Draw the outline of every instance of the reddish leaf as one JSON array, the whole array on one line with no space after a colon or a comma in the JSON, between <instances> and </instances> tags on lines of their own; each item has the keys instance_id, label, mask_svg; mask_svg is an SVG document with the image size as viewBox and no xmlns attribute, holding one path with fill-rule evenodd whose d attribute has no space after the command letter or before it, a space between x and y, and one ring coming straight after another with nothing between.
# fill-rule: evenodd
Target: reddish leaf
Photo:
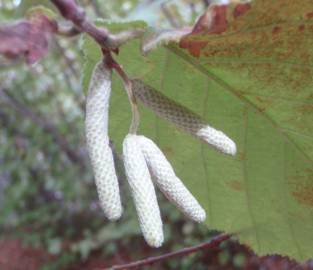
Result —
<instances>
[{"instance_id":1,"label":"reddish leaf","mask_svg":"<svg viewBox=\"0 0 313 270\"><path fill-rule=\"evenodd\" d=\"M191 54L196 57L200 57L200 51L207 45L207 41L201 39L201 35L206 34L221 34L225 32L228 28L229 22L243 15L250 10L251 6L247 2L246 4L228 5L216 5L210 6L206 12L199 18L195 25L191 34L184 37L180 42L180 47L183 48L188 49ZM200 39L196 38L200 37Z\"/></svg>"},{"instance_id":2,"label":"reddish leaf","mask_svg":"<svg viewBox=\"0 0 313 270\"><path fill-rule=\"evenodd\" d=\"M219 33L224 32L227 28L227 17L226 19L227 13L226 15L227 9L227 5L215 5L207 9L204 15L201 16L195 25L192 34L203 33L203 32L214 33L218 34Z\"/></svg>"},{"instance_id":3,"label":"reddish leaf","mask_svg":"<svg viewBox=\"0 0 313 270\"><path fill-rule=\"evenodd\" d=\"M54 22L47 17L43 15L37 15L32 17L28 20L22 21L18 23L2 26L0 28L0 53L9 58L12 59L23 56L28 64L34 63L46 55L47 51L48 53L49 40L51 36L56 30L56 26Z\"/></svg>"},{"instance_id":4,"label":"reddish leaf","mask_svg":"<svg viewBox=\"0 0 313 270\"><path fill-rule=\"evenodd\" d=\"M238 4L234 9L233 14L234 18L236 18L240 16L245 14L251 7L251 5L247 3L245 4Z\"/></svg>"}]
</instances>

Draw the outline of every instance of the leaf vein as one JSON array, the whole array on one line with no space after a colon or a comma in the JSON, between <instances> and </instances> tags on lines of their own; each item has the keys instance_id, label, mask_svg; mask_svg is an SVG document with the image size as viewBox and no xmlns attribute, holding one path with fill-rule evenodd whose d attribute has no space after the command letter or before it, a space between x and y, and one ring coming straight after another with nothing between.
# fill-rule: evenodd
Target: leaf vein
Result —
<instances>
[{"instance_id":1,"label":"leaf vein","mask_svg":"<svg viewBox=\"0 0 313 270\"><path fill-rule=\"evenodd\" d=\"M251 202L249 193L248 184L247 169L246 164L247 154L246 149L248 137L248 115L249 111L246 105L244 108L244 126L243 124L244 131L243 152L245 156L243 159L242 163L243 173L243 177L245 185L245 191L247 203L248 211L255 231L255 235L256 241L258 247L258 251L261 252L261 248L260 239L257 226L254 217L253 212L251 208Z\"/></svg>"}]
</instances>

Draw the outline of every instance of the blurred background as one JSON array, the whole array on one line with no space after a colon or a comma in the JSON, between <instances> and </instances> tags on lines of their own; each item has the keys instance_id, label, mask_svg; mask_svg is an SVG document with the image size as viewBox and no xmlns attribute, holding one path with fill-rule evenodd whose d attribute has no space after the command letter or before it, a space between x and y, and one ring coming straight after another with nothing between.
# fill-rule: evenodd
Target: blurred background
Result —
<instances>
[{"instance_id":1,"label":"blurred background","mask_svg":"<svg viewBox=\"0 0 313 270\"><path fill-rule=\"evenodd\" d=\"M124 212L123 218L115 223L107 221L100 209L84 139L84 96L81 86L82 53L80 49L80 38L66 38L58 37L53 40L49 55L35 65L29 66L25 65L22 60L10 61L0 57L0 270L73 269L97 269L161 254L205 241L216 234L204 226L187 221L164 197L158 194L163 217L166 242L164 246L158 250L148 247L140 234L137 219L127 186L122 185ZM84 7L90 19L102 18L118 20L125 19L131 20L142 19L152 26L168 28L175 28L192 24L212 1L188 0L149 0L139 1L114 0L110 1L92 0L80 0L80 4ZM184 257L170 260L146 269L313 269L313 263L309 262L302 265L277 256L259 258L246 248L233 241L229 241L222 244L219 249L207 250ZM0 20L1 24L21 19L27 10L35 4L44 4L49 6L49 1L21 0L0 0ZM124 177L120 158L117 153L116 159L120 179Z\"/></svg>"}]
</instances>

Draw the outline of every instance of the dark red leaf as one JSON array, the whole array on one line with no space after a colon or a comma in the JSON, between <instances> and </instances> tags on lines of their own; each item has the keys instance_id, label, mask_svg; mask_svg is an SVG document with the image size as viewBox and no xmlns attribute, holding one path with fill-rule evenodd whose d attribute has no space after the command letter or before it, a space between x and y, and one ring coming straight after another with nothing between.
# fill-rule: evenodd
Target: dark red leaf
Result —
<instances>
[{"instance_id":1,"label":"dark red leaf","mask_svg":"<svg viewBox=\"0 0 313 270\"><path fill-rule=\"evenodd\" d=\"M234 9L233 14L234 18L236 18L245 14L251 7L252 6L248 3L244 3L246 4L238 4Z\"/></svg>"},{"instance_id":2,"label":"dark red leaf","mask_svg":"<svg viewBox=\"0 0 313 270\"><path fill-rule=\"evenodd\" d=\"M227 27L227 17L226 19L227 6L225 5L215 5L211 7L198 19L193 29L192 34L203 33L203 32L212 33L220 33L225 31Z\"/></svg>"},{"instance_id":3,"label":"dark red leaf","mask_svg":"<svg viewBox=\"0 0 313 270\"><path fill-rule=\"evenodd\" d=\"M201 36L205 36L209 34L221 34L227 31L230 22L235 19L243 15L250 10L251 6L247 2L246 4L226 5L214 5L210 6L204 14L199 18L194 27L191 33L182 38L180 42L180 47L189 50L190 54L196 57L199 57L202 49L207 46L207 38L201 39ZM233 8L231 13L229 12L230 8Z\"/></svg>"},{"instance_id":4,"label":"dark red leaf","mask_svg":"<svg viewBox=\"0 0 313 270\"><path fill-rule=\"evenodd\" d=\"M0 28L0 53L9 58L12 59L20 57L25 57L26 62L30 64L34 63L46 55L47 51L48 53L49 40L51 36L56 30L56 26L54 22L47 17L43 15L36 15L28 20L22 21L18 23L2 26Z\"/></svg>"}]
</instances>

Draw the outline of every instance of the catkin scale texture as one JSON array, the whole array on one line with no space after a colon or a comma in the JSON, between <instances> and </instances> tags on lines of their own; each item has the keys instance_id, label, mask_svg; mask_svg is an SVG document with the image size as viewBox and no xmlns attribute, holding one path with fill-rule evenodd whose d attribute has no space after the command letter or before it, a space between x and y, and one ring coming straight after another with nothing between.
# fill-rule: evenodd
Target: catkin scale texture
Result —
<instances>
[{"instance_id":1,"label":"catkin scale texture","mask_svg":"<svg viewBox=\"0 0 313 270\"><path fill-rule=\"evenodd\" d=\"M137 135L128 134L123 141L123 155L125 171L131 190L140 224L141 230L145 239L150 246L159 247L163 244L163 233L161 216L154 188L146 162L139 145Z\"/></svg>"},{"instance_id":2,"label":"catkin scale texture","mask_svg":"<svg viewBox=\"0 0 313 270\"><path fill-rule=\"evenodd\" d=\"M236 144L222 132L213 128L208 125L196 114L185 107L170 99L160 93L153 88L144 84L142 81L135 79L132 82L134 94L144 105L154 111L157 116L167 119L179 128L190 134L199 138L223 153L235 155L236 151Z\"/></svg>"},{"instance_id":3,"label":"catkin scale texture","mask_svg":"<svg viewBox=\"0 0 313 270\"><path fill-rule=\"evenodd\" d=\"M197 222L202 222L206 219L206 214L204 210L193 196L177 176L176 176L172 167L162 152L153 141L143 136L138 136L138 141L145 158L153 179L160 189L165 196L173 203L188 217L193 220Z\"/></svg>"},{"instance_id":4,"label":"catkin scale texture","mask_svg":"<svg viewBox=\"0 0 313 270\"><path fill-rule=\"evenodd\" d=\"M86 115L85 124L87 147L93 170L99 198L101 206L105 214L109 219L114 220L118 219L122 213L122 208L119 191L118 180L116 174L112 151L109 145L108 128L108 118L109 102L111 91L111 70L106 67L104 63L100 62L95 67L91 78L86 103Z\"/></svg>"}]
</instances>

